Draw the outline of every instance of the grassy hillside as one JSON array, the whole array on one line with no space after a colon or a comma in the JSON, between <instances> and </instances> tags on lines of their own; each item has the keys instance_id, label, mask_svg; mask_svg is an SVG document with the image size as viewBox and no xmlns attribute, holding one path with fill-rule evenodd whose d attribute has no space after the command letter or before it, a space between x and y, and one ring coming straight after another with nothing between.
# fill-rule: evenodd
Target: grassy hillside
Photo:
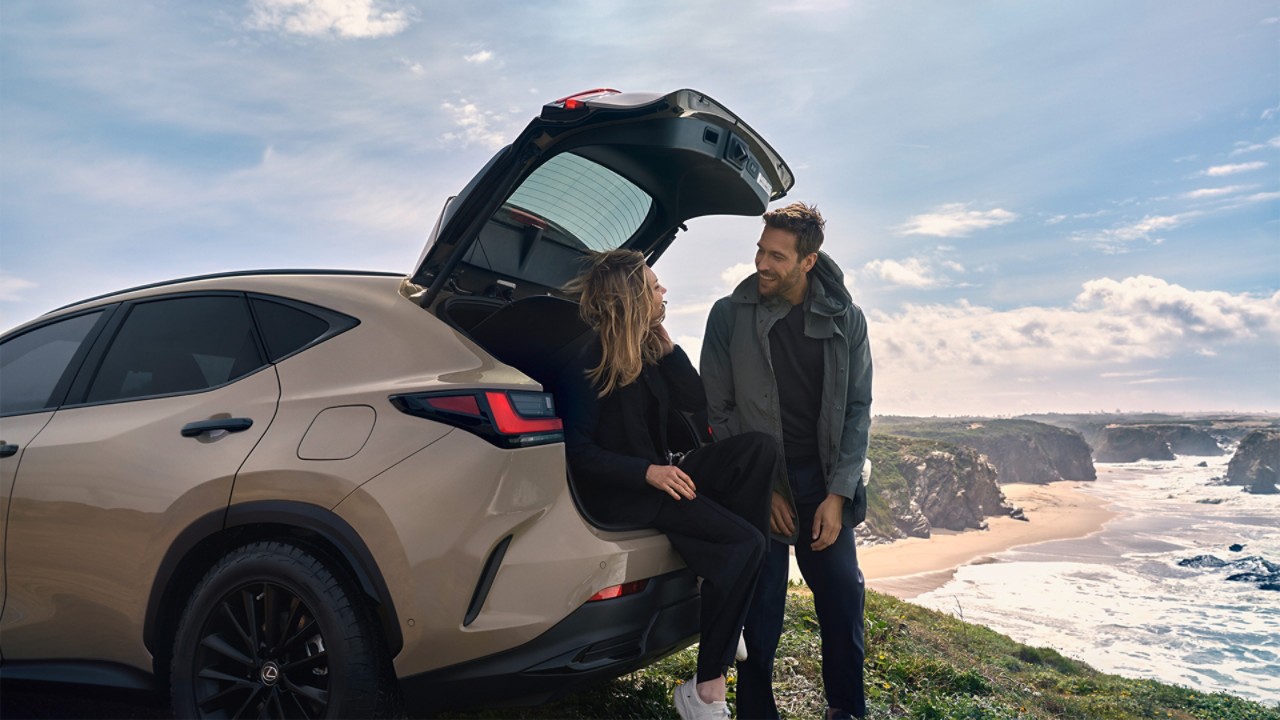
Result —
<instances>
[{"instance_id":1,"label":"grassy hillside","mask_svg":"<svg viewBox=\"0 0 1280 720\"><path fill-rule=\"evenodd\" d=\"M1225 694L1208 694L1146 680L1134 680L1104 674L1056 652L1022 645L993 631L869 591L867 616L869 718L954 719L1053 719L1108 720L1164 718L1178 720L1280 720L1280 711ZM669 696L676 684L694 673L695 653L690 648L644 670L553 704L535 708L511 708L450 715L455 718L677 718ZM820 641L811 597L804 587L794 587L789 594L787 621L776 669L776 695L784 718L821 718Z\"/></svg>"}]
</instances>

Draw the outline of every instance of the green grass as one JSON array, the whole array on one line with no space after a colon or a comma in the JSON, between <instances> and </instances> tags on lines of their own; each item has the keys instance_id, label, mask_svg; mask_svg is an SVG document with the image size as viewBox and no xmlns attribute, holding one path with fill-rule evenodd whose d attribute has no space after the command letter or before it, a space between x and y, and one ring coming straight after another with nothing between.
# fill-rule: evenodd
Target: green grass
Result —
<instances>
[{"instance_id":1,"label":"green grass","mask_svg":"<svg viewBox=\"0 0 1280 720\"><path fill-rule=\"evenodd\" d=\"M1137 680L1101 673L1053 650L1022 645L991 630L873 592L868 592L866 683L870 718L926 720L992 719L1165 720L1280 720L1280 708L1265 706L1222 693L1204 693L1148 680ZM602 686L541 707L507 708L449 715L454 718L677 718L669 696L676 684L693 675L696 655L693 647ZM811 596L803 586L790 589L786 625L775 669L775 693L783 718L819 718L824 710L820 670L820 640ZM731 670L729 686L731 704L737 680Z\"/></svg>"}]
</instances>

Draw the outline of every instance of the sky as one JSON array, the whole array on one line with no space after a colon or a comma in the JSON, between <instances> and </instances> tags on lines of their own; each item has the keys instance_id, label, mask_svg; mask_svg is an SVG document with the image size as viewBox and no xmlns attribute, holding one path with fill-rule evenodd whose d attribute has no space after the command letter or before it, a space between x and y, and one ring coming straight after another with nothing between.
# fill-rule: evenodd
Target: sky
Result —
<instances>
[{"instance_id":1,"label":"sky","mask_svg":"<svg viewBox=\"0 0 1280 720\"><path fill-rule=\"evenodd\" d=\"M0 4L0 331L67 303L127 286L204 273L253 268L351 268L411 272L441 207L550 100L590 88L663 91L692 86L725 104L766 137L796 172L788 198L816 204L827 219L825 250L842 267L855 302L868 314L876 414L963 415L1113 411L1280 411L1280 0L930 1L577 1L237 0L215 3L6 0ZM749 217L697 219L654 267L669 293L669 331L696 358L709 305L749 274L761 220Z\"/></svg>"}]
</instances>

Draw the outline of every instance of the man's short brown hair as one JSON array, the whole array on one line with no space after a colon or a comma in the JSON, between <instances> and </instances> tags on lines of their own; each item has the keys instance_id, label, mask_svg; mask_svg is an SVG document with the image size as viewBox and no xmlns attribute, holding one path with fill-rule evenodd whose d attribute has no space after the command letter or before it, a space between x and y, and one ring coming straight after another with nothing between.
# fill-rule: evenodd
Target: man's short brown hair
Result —
<instances>
[{"instance_id":1,"label":"man's short brown hair","mask_svg":"<svg viewBox=\"0 0 1280 720\"><path fill-rule=\"evenodd\" d=\"M819 250L823 242L825 222L817 207L797 202L766 213L762 217L767 227L788 231L796 235L798 258L802 259Z\"/></svg>"}]
</instances>

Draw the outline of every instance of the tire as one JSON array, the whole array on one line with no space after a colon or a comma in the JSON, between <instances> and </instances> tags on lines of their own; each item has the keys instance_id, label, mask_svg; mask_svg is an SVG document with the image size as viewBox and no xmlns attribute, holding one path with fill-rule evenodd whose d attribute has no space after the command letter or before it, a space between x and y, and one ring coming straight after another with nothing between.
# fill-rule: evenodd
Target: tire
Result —
<instances>
[{"instance_id":1,"label":"tire","mask_svg":"<svg viewBox=\"0 0 1280 720\"><path fill-rule=\"evenodd\" d=\"M171 673L172 702L176 718L357 718L389 716L397 706L388 661L382 649L381 634L359 592L335 566L303 546L279 541L253 543L228 552L205 576L193 592L176 632Z\"/></svg>"}]
</instances>

